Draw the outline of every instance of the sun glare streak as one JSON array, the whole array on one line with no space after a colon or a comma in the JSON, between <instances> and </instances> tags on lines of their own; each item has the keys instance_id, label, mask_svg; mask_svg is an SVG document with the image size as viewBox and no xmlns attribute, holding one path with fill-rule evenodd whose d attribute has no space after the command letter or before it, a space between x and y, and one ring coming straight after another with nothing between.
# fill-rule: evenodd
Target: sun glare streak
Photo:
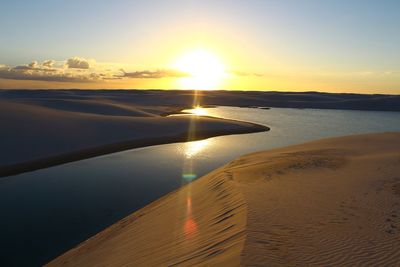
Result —
<instances>
[{"instance_id":1,"label":"sun glare streak","mask_svg":"<svg viewBox=\"0 0 400 267\"><path fill-rule=\"evenodd\" d=\"M196 116L191 116L189 121L188 136L188 142L184 144L184 158L182 174L182 185L187 185L186 204L186 211L185 222L183 226L183 233L187 241L196 237L198 233L198 227L193 215L192 205L192 201L191 182L197 178L197 175L194 167L194 163L196 156L208 146L211 140L207 139L196 141L190 141L196 139L197 132L196 125L198 120L197 116L205 114L205 110L201 108L200 102L201 100L201 94L197 89L194 93L192 106L195 107L193 110L189 110L189 112L193 112Z\"/></svg>"}]
</instances>

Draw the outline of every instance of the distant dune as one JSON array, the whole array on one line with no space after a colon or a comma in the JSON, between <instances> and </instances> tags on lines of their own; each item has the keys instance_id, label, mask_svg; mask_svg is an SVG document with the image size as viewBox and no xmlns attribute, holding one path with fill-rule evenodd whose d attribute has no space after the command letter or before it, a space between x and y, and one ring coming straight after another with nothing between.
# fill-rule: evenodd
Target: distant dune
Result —
<instances>
[{"instance_id":1,"label":"distant dune","mask_svg":"<svg viewBox=\"0 0 400 267\"><path fill-rule=\"evenodd\" d=\"M281 107L300 108L336 109L359 110L392 111L400 111L400 95L364 94L342 93L300 92L275 92L271 91L267 92L257 91L197 91L203 105L214 105L237 106ZM0 90L0 99L11 99L15 101L23 101L31 103L41 103L41 105L54 107L59 109L63 109L62 101L73 100L90 101L95 99L104 101L117 107L122 105L125 107L130 104L142 106L185 107L189 107L192 105L195 92L190 90L77 90Z\"/></svg>"},{"instance_id":2,"label":"distant dune","mask_svg":"<svg viewBox=\"0 0 400 267\"><path fill-rule=\"evenodd\" d=\"M400 133L384 133L332 138L243 156L149 205L122 220L54 260L47 266L191 266L195 265L212 266L394 266L400 262Z\"/></svg>"}]
</instances>

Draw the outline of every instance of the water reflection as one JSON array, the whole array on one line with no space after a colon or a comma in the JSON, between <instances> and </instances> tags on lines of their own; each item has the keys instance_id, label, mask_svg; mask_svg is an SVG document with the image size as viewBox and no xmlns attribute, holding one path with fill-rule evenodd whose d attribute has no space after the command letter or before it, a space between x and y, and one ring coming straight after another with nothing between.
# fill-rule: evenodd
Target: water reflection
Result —
<instances>
[{"instance_id":1,"label":"water reflection","mask_svg":"<svg viewBox=\"0 0 400 267\"><path fill-rule=\"evenodd\" d=\"M349 134L390 131L400 131L400 112L380 112L297 109L283 109L273 108L269 110L226 107L207 109L209 115L263 124L271 127L271 131L251 134L222 136L200 141L163 145L130 150L62 165L6 178L0 179L0 214L4 215L0 223L1 232L0 247L1 251L0 266L39 266L142 207L185 184L223 165L241 155L322 138ZM201 232L200 218L193 216L197 206L196 199L192 190L189 195L186 191L181 197L182 204L179 211L184 220L177 226L186 237L200 237Z\"/></svg>"},{"instance_id":2,"label":"water reflection","mask_svg":"<svg viewBox=\"0 0 400 267\"><path fill-rule=\"evenodd\" d=\"M212 145L212 140L210 139L206 139L204 140L194 141L185 143L183 149L183 154L184 158L183 161L182 178L185 180L182 182L189 182L197 178L196 170L194 164L196 160L196 156L198 156L201 152L205 150L210 146Z\"/></svg>"},{"instance_id":3,"label":"water reflection","mask_svg":"<svg viewBox=\"0 0 400 267\"><path fill-rule=\"evenodd\" d=\"M205 149L206 149L206 147L211 145L212 141L211 139L203 139L205 140L194 141L186 143L185 142L184 152L186 159L190 159L194 157L199 153Z\"/></svg>"},{"instance_id":4,"label":"water reflection","mask_svg":"<svg viewBox=\"0 0 400 267\"><path fill-rule=\"evenodd\" d=\"M184 112L188 112L198 116L204 116L208 115L207 110L208 109L203 108L200 106L196 106L192 109L186 110L184 110Z\"/></svg>"}]
</instances>

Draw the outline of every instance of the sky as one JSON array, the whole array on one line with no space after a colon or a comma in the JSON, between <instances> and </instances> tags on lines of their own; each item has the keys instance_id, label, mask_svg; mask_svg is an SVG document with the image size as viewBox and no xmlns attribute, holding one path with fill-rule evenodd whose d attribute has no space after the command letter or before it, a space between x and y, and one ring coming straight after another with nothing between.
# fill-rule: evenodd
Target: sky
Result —
<instances>
[{"instance_id":1,"label":"sky","mask_svg":"<svg viewBox=\"0 0 400 267\"><path fill-rule=\"evenodd\" d=\"M394 0L250 0L154 1L116 0L112 1L92 0L1 0L0 8L0 88L40 88L205 89L344 92L400 94L400 1Z\"/></svg>"}]
</instances>

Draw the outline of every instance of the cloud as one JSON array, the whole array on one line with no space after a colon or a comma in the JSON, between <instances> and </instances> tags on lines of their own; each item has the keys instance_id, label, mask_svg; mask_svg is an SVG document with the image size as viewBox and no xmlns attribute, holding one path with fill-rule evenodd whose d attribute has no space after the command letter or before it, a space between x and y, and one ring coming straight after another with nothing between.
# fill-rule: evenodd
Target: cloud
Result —
<instances>
[{"instance_id":1,"label":"cloud","mask_svg":"<svg viewBox=\"0 0 400 267\"><path fill-rule=\"evenodd\" d=\"M34 61L26 65L17 66L13 69L26 70L33 70L37 68L38 68L39 65L37 61Z\"/></svg>"},{"instance_id":2,"label":"cloud","mask_svg":"<svg viewBox=\"0 0 400 267\"><path fill-rule=\"evenodd\" d=\"M151 71L147 70L143 71L125 72L124 70L120 70L123 72L123 75L119 77L138 78L142 78L149 79L147 78L156 79L168 77L172 77L176 78L183 77L188 77L191 75L189 74L181 71L175 70L161 70Z\"/></svg>"},{"instance_id":3,"label":"cloud","mask_svg":"<svg viewBox=\"0 0 400 267\"><path fill-rule=\"evenodd\" d=\"M392 71L386 71L382 74L387 75L400 75L400 70L398 71L394 70Z\"/></svg>"},{"instance_id":4,"label":"cloud","mask_svg":"<svg viewBox=\"0 0 400 267\"><path fill-rule=\"evenodd\" d=\"M380 70L379 71L375 70L363 70L363 71L343 72L329 72L317 73L318 76L327 77L354 77L358 78L367 77L377 77L392 76L396 76L400 74L400 70L388 70L384 71Z\"/></svg>"},{"instance_id":5,"label":"cloud","mask_svg":"<svg viewBox=\"0 0 400 267\"><path fill-rule=\"evenodd\" d=\"M29 64L27 65L31 68L37 68L39 65L37 61L34 61Z\"/></svg>"},{"instance_id":6,"label":"cloud","mask_svg":"<svg viewBox=\"0 0 400 267\"><path fill-rule=\"evenodd\" d=\"M68 73L52 69L46 70L41 69L43 68L36 68L35 70L22 68L12 68L5 66L0 67L0 78L6 79L23 80L36 80L43 81L66 82L87 82L94 81L99 79L98 75L94 73L91 73L87 75L78 75L74 73Z\"/></svg>"},{"instance_id":7,"label":"cloud","mask_svg":"<svg viewBox=\"0 0 400 267\"><path fill-rule=\"evenodd\" d=\"M68 59L66 64L68 68L81 69L89 69L90 66L88 61L86 59L78 57L75 57Z\"/></svg>"},{"instance_id":8,"label":"cloud","mask_svg":"<svg viewBox=\"0 0 400 267\"><path fill-rule=\"evenodd\" d=\"M41 64L45 67L50 68L55 64L55 60L46 60Z\"/></svg>"},{"instance_id":9,"label":"cloud","mask_svg":"<svg viewBox=\"0 0 400 267\"><path fill-rule=\"evenodd\" d=\"M264 75L262 74L256 73L244 72L240 71L236 71L232 70L233 71L229 71L229 73L234 75L237 76L251 76L260 77L264 77Z\"/></svg>"},{"instance_id":10,"label":"cloud","mask_svg":"<svg viewBox=\"0 0 400 267\"><path fill-rule=\"evenodd\" d=\"M12 68L13 70L28 71L28 70L35 71L57 71L54 69L49 67L52 66L47 63L45 66L46 61L41 64L40 64L36 61L34 61L30 63L25 65L20 65L13 68Z\"/></svg>"},{"instance_id":11,"label":"cloud","mask_svg":"<svg viewBox=\"0 0 400 267\"><path fill-rule=\"evenodd\" d=\"M42 62L34 61L30 62L30 63L13 67L0 64L0 79L28 80L32 80L56 82L85 82L114 81L134 78L137 79L150 79L173 78L190 77L191 74L174 69L142 70L125 71L117 64L94 63L94 59L89 61L83 58L78 57L74 57L63 61L47 60Z\"/></svg>"},{"instance_id":12,"label":"cloud","mask_svg":"<svg viewBox=\"0 0 400 267\"><path fill-rule=\"evenodd\" d=\"M69 70L62 67L53 67L56 62L55 60L46 60L41 63L34 61L28 64L11 67L4 65L0 65L0 78L4 79L25 80L54 81L52 82L90 82L100 80L103 78L97 73L89 71L80 72L79 70ZM105 73L104 76L108 76Z\"/></svg>"}]
</instances>

